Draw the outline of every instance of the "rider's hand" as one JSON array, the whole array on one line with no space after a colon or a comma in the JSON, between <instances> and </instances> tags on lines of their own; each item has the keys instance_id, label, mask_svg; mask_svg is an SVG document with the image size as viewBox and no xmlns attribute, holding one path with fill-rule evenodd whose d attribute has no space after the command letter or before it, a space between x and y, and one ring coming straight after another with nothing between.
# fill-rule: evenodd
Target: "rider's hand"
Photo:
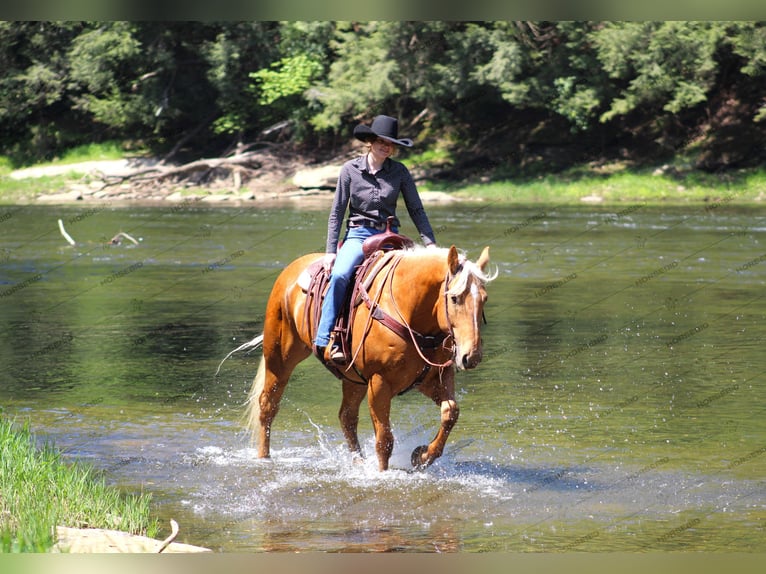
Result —
<instances>
[{"instance_id":1,"label":"rider's hand","mask_svg":"<svg viewBox=\"0 0 766 574\"><path fill-rule=\"evenodd\" d=\"M328 274L332 268L336 258L336 253L325 253L323 260L323 267Z\"/></svg>"}]
</instances>

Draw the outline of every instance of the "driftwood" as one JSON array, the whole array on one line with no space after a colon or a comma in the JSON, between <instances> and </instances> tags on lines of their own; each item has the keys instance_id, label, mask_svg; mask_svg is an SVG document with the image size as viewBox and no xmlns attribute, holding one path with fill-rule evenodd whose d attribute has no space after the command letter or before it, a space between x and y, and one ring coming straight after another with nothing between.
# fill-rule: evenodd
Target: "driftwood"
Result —
<instances>
[{"instance_id":1,"label":"driftwood","mask_svg":"<svg viewBox=\"0 0 766 574\"><path fill-rule=\"evenodd\" d=\"M140 244L135 238L124 232L120 232L114 236L109 242L112 245L120 245L122 241L122 237L127 239L136 245Z\"/></svg>"},{"instance_id":2,"label":"driftwood","mask_svg":"<svg viewBox=\"0 0 766 574\"><path fill-rule=\"evenodd\" d=\"M70 245L75 246L76 242L66 230L65 231L64 225L62 219L58 219L58 223L59 229L61 234Z\"/></svg>"},{"instance_id":3,"label":"driftwood","mask_svg":"<svg viewBox=\"0 0 766 574\"><path fill-rule=\"evenodd\" d=\"M160 187L164 185L207 185L226 180L233 183L235 189L239 189L243 183L255 177L264 170L278 170L284 161L279 154L279 145L268 142L257 142L252 144L240 145L233 154L225 157L205 158L178 165L167 165L161 162L150 166L141 166L127 173L117 174L99 174L102 190L109 187L128 185L132 187ZM255 150L249 150L255 146L260 146Z\"/></svg>"},{"instance_id":4,"label":"driftwood","mask_svg":"<svg viewBox=\"0 0 766 574\"><path fill-rule=\"evenodd\" d=\"M221 157L200 159L179 165L167 165L168 159L175 156L184 144L212 121L212 116L207 118L185 135L159 163L149 167L138 168L130 173L118 175L101 175L102 185L101 189L116 185L129 184L134 187L155 186L170 183L178 184L187 182L191 185L204 185L220 180L232 178L235 189L239 189L243 183L256 176L258 170L278 168L281 163L278 153L283 145L268 139L273 138L281 139L291 125L291 121L282 121L261 131L256 141L248 143L239 141Z\"/></svg>"},{"instance_id":5,"label":"driftwood","mask_svg":"<svg viewBox=\"0 0 766 574\"><path fill-rule=\"evenodd\" d=\"M160 547L157 551L157 553L161 553L174 541L177 536L179 532L179 527L177 523L174 519L170 519L171 529L171 533L162 543Z\"/></svg>"},{"instance_id":6,"label":"driftwood","mask_svg":"<svg viewBox=\"0 0 766 574\"><path fill-rule=\"evenodd\" d=\"M121 231L109 240L109 244L114 245L121 245L123 237L136 245L140 244L136 239L127 233ZM58 225L61 234L71 246L76 246L76 242L66 230L62 219L58 219Z\"/></svg>"}]
</instances>

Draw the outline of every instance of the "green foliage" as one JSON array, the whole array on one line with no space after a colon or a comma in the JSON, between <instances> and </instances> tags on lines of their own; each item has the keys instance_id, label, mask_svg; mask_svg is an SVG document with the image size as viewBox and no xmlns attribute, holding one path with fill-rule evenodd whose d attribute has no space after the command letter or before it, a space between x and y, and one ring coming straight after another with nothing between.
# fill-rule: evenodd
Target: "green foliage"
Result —
<instances>
[{"instance_id":1,"label":"green foliage","mask_svg":"<svg viewBox=\"0 0 766 574\"><path fill-rule=\"evenodd\" d=\"M198 48L192 45L190 49L199 49L204 59L203 71L210 90L214 96L213 131L217 134L227 134L239 137L250 129L261 126L264 114L250 87L250 75L254 69L266 66L280 56L281 51L278 44L274 44L273 37L281 26L273 22L234 22L224 24L214 30L215 37L206 41Z\"/></svg>"},{"instance_id":2,"label":"green foliage","mask_svg":"<svg viewBox=\"0 0 766 574\"><path fill-rule=\"evenodd\" d=\"M766 24L762 22L744 22L737 24L738 33L731 35L731 41L734 53L742 57L745 62L741 71L749 76L762 78L766 72ZM766 120L766 101L765 99L754 117L754 121L758 122Z\"/></svg>"},{"instance_id":3,"label":"green foliage","mask_svg":"<svg viewBox=\"0 0 766 574\"><path fill-rule=\"evenodd\" d=\"M587 129L590 124L590 120L594 112L601 105L595 89L588 87L580 87L576 86L577 78L569 76L554 79L554 86L557 93L553 102L555 111L567 119L578 129Z\"/></svg>"},{"instance_id":4,"label":"green foliage","mask_svg":"<svg viewBox=\"0 0 766 574\"><path fill-rule=\"evenodd\" d=\"M227 134L231 135L239 133L245 128L246 122L242 115L234 113L230 113L221 116L213 122L213 129L216 134Z\"/></svg>"},{"instance_id":5,"label":"green foliage","mask_svg":"<svg viewBox=\"0 0 766 574\"><path fill-rule=\"evenodd\" d=\"M250 77L257 81L258 103L264 106L268 106L280 99L302 94L311 86L312 82L322 71L322 65L305 54L299 54L295 56L283 58L273 64L268 68L251 73Z\"/></svg>"},{"instance_id":6,"label":"green foliage","mask_svg":"<svg viewBox=\"0 0 766 574\"><path fill-rule=\"evenodd\" d=\"M604 69L612 79L622 81L624 86L609 108L601 117L603 122L620 115L625 115L643 105L675 114L706 101L708 93L716 79L718 64L715 57L725 33L725 24L712 22L629 22L608 24L592 36Z\"/></svg>"},{"instance_id":7,"label":"green foliage","mask_svg":"<svg viewBox=\"0 0 766 574\"><path fill-rule=\"evenodd\" d=\"M334 36L330 43L334 56L326 81L319 84L310 97L321 106L321 111L312 118L312 124L320 130L340 127L341 119L368 109L375 103L388 100L398 93L396 70L396 62L388 58L388 49L386 31L393 23L372 23L365 25L346 23L339 23Z\"/></svg>"},{"instance_id":8,"label":"green foliage","mask_svg":"<svg viewBox=\"0 0 766 574\"><path fill-rule=\"evenodd\" d=\"M134 61L141 55L141 45L137 38L132 34L131 25L125 22L117 22L112 24L85 31L74 39L68 57L70 63L69 79L78 84L88 93L95 96L102 94L109 95L113 93L112 87L120 82L120 74L121 68Z\"/></svg>"},{"instance_id":9,"label":"green foliage","mask_svg":"<svg viewBox=\"0 0 766 574\"><path fill-rule=\"evenodd\" d=\"M478 83L493 86L497 88L503 99L514 105L523 105L527 103L530 85L524 81L523 75L529 64L529 59L532 54L526 51L520 40L517 30L510 24L501 23L496 25L491 31L475 25L470 27L466 36L468 43L465 51L472 52L478 48L489 52L488 57L483 58L472 75Z\"/></svg>"},{"instance_id":10,"label":"green foliage","mask_svg":"<svg viewBox=\"0 0 766 574\"><path fill-rule=\"evenodd\" d=\"M760 22L741 22L736 24L736 28L735 33L731 35L731 42L735 53L743 58L745 63L742 67L742 72L751 76L757 76L762 74L766 68L766 23Z\"/></svg>"}]
</instances>

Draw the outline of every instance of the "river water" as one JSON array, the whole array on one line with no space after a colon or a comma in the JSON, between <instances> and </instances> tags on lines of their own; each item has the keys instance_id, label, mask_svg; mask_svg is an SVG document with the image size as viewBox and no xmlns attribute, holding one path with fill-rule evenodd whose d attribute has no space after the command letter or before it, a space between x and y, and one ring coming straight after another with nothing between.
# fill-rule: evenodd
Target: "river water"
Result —
<instances>
[{"instance_id":1,"label":"river water","mask_svg":"<svg viewBox=\"0 0 766 574\"><path fill-rule=\"evenodd\" d=\"M260 333L265 300L279 270L299 254L323 250L327 201L297 206L207 208L190 202L173 207L3 207L0 211L1 414L28 423L41 440L52 440L69 459L88 462L103 472L108 482L131 492L151 492L156 516L182 525L178 540L222 551L576 552L700 550L762 552L766 549L766 359L761 346L766 337L766 209L726 204L681 207L513 205L474 203L426 206L441 244L455 243L474 260L487 244L500 276L489 286L484 362L475 370L457 375L461 416L443 457L425 472L409 472L409 452L432 437L438 426L439 410L416 391L397 398L392 408L396 446L390 472L377 472L370 421L363 413L359 434L369 458L362 465L352 465L335 416L341 399L339 382L312 359L301 364L288 386L273 433L272 461L258 461L241 424L244 400L260 355L235 355L215 374L219 362L233 348ZM58 230L58 218L78 244L70 247ZM107 244L120 231L139 241ZM417 236L407 219L401 232Z\"/></svg>"}]
</instances>

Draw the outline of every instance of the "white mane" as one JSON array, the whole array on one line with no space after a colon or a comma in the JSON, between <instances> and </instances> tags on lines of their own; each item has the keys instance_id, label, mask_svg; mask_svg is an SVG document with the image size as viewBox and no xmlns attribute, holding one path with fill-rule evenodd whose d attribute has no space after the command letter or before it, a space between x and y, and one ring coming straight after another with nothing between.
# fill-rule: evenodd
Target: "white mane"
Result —
<instances>
[{"instance_id":1,"label":"white mane","mask_svg":"<svg viewBox=\"0 0 766 574\"><path fill-rule=\"evenodd\" d=\"M497 277L499 271L495 270L492 274L487 274L479 268L477 264L461 255L460 259L462 267L453 281L447 293L450 295L459 295L463 293L468 289L471 277L475 279L483 286Z\"/></svg>"},{"instance_id":2,"label":"white mane","mask_svg":"<svg viewBox=\"0 0 766 574\"><path fill-rule=\"evenodd\" d=\"M470 279L475 278L482 286L495 279L500 272L496 269L490 273L485 272L474 262L469 260L463 251L459 249L459 260L461 268L454 280L448 292L451 295L459 295L466 291L468 287ZM407 257L430 256L438 255L445 258L449 252L448 248L441 247L433 248L427 248L417 244L414 248L404 250Z\"/></svg>"}]
</instances>

